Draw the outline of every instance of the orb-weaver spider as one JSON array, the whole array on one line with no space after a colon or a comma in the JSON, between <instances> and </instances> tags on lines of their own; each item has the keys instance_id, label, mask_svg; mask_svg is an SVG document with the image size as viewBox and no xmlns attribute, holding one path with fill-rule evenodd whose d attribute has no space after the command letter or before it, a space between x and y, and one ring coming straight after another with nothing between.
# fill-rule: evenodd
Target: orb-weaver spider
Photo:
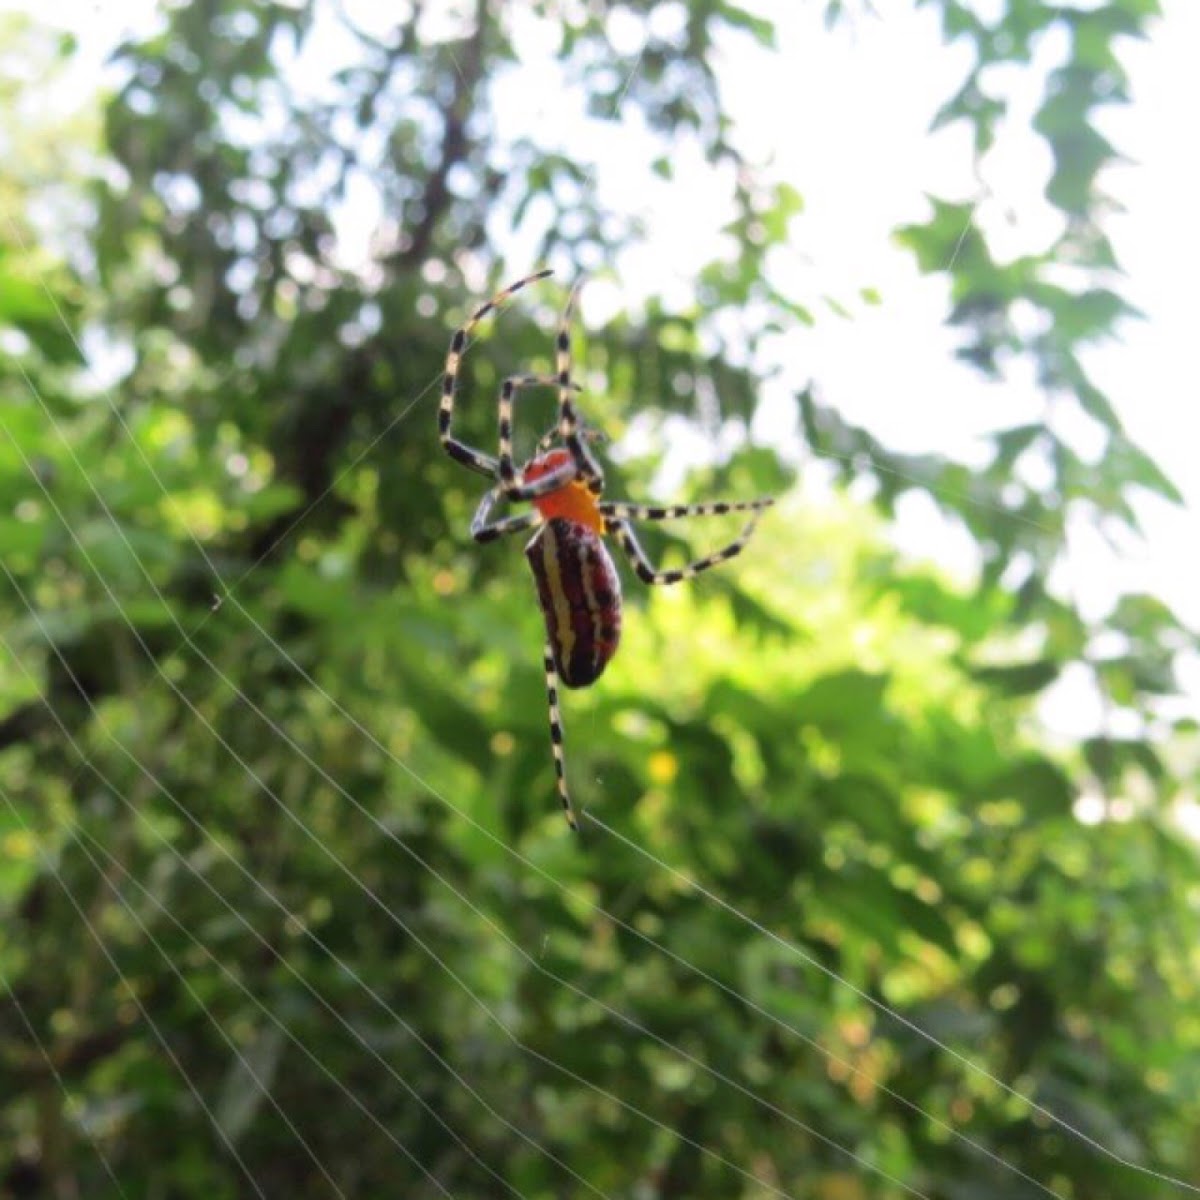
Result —
<instances>
[{"instance_id":1,"label":"orb-weaver spider","mask_svg":"<svg viewBox=\"0 0 1200 1200\"><path fill-rule=\"evenodd\" d=\"M471 535L479 544L535 527L537 531L524 550L534 575L547 632L544 660L551 738L558 792L567 821L573 830L579 830L566 782L557 683L573 689L588 686L598 678L618 648L621 623L620 579L601 537L611 534L628 556L637 575L647 584L669 584L690 578L740 553L772 498L662 507L601 500L605 477L588 444L598 436L581 424L572 400L579 387L571 379L570 323L578 285L571 291L557 331L555 375L520 374L503 380L498 400L498 455L495 459L452 437L456 385L463 353L472 330L489 313L527 285L553 274L547 269L521 279L496 293L453 333L445 365L438 422L441 444L451 458L495 482L480 501L471 524ZM655 570L628 522L751 512L749 521L734 542L677 570ZM558 413L555 426L537 442L533 457L520 468L513 465L512 408L517 391L537 386L558 388ZM491 520L492 510L500 500L533 502L533 511Z\"/></svg>"}]
</instances>

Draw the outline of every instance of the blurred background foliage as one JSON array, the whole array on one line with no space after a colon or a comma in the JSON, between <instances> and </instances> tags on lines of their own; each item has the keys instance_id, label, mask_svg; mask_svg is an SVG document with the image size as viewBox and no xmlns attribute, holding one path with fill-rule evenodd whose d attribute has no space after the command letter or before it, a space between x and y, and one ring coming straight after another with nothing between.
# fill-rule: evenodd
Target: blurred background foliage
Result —
<instances>
[{"instance_id":1,"label":"blurred background foliage","mask_svg":"<svg viewBox=\"0 0 1200 1200\"><path fill-rule=\"evenodd\" d=\"M588 413L614 435L637 413L694 420L750 423L761 382L719 332L728 313L768 331L813 318L772 288L763 262L802 216L801 194L738 152L717 81L717 44L731 32L771 52L772 23L728 0L622 3L646 47L636 67L608 43L609 4L401 4L383 34L333 0L164 3L151 30L119 47L115 88L69 120L41 107L38 90L70 70L76 46L26 20L3 24L0 209L0 605L0 1196L607 1196L618 1197L1163 1197L1179 1189L1115 1160L1200 1179L1197 851L1173 818L1194 787L1194 725L1173 715L1174 661L1195 639L1154 595L1125 595L1099 618L1061 585L1073 521L1129 545L1139 492L1178 501L1173 485L1131 440L1080 353L1126 318L1099 176L1117 153L1094 129L1094 110L1126 97L1119 39L1144 34L1155 0L1084 6L1005 0L987 22L966 2L927 0L975 63L938 121L967 123L982 157L1006 108L984 77L998 63L1023 70L1041 33L1066 30L1071 51L1047 81L1034 126L1054 156L1048 191L1063 231L1041 254L998 261L963 204L934 198L927 221L896 232L925 272L946 277L964 356L982 372L1031 363L1046 403L1040 420L996 430L987 468L895 452L805 392L794 399L808 444L855 492L812 499L770 447L749 444L686 476L682 496L782 494L747 555L691 586L650 596L633 583L623 651L598 687L565 699L569 768L579 803L603 822L570 839L554 799L539 658L541 619L516 546L475 548L465 530L481 484L438 452L433 396L450 330L489 289L546 261L559 275L489 326L468 358L462 434L489 446L499 378L544 363L563 282L645 236L634 213L601 208L589 163L498 128L493 93L523 70L513 14L544 21L568 79L604 123L637 114L663 145L654 170L670 178L674 138L697 137L711 162L734 167L736 256L698 254L694 308L656 303L577 335ZM891 548L889 523L902 493L924 493L978 546L978 577L956 580ZM1106 723L1079 747L1056 746L1038 724L1037 696L1066 672L1083 673L1103 701ZM380 216L364 263L339 255L336 217L366 191ZM627 448L609 482L614 495L649 494L658 456ZM724 532L698 526L653 541L671 561ZM1101 434L1103 452L1085 459L1068 434L1081 412ZM348 65L312 85L314 48L337 42ZM871 14L831 1L829 23Z\"/></svg>"}]
</instances>

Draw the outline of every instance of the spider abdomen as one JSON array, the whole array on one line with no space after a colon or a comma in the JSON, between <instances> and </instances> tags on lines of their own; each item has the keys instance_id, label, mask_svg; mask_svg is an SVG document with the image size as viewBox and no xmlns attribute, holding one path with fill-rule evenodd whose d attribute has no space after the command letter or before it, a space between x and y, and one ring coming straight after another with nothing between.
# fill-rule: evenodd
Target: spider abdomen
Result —
<instances>
[{"instance_id":1,"label":"spider abdomen","mask_svg":"<svg viewBox=\"0 0 1200 1200\"><path fill-rule=\"evenodd\" d=\"M553 518L545 523L524 549L535 578L555 666L564 686L575 688L587 686L598 678L618 648L621 625L621 586L612 560L601 538L589 526L563 518Z\"/></svg>"}]
</instances>

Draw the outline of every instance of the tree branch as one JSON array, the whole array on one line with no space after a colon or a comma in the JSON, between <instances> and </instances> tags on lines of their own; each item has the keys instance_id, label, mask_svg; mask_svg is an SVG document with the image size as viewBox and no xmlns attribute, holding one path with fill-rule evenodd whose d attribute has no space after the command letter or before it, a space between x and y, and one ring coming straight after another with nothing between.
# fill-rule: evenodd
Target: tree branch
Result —
<instances>
[{"instance_id":1,"label":"tree branch","mask_svg":"<svg viewBox=\"0 0 1200 1200\"><path fill-rule=\"evenodd\" d=\"M407 244L393 259L401 269L410 269L421 264L427 257L435 231L450 200L448 178L453 167L466 159L471 147L466 128L482 71L488 0L477 0L474 31L465 43L461 62L447 46L457 73L454 95L446 115L438 165L428 180L420 204L422 215Z\"/></svg>"}]
</instances>

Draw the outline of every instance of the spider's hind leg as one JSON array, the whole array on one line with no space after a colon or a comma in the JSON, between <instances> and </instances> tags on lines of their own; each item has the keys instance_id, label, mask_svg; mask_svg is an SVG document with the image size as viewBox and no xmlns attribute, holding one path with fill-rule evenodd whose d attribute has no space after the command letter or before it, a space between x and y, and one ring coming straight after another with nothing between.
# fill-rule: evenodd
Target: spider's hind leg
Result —
<instances>
[{"instance_id":1,"label":"spider's hind leg","mask_svg":"<svg viewBox=\"0 0 1200 1200\"><path fill-rule=\"evenodd\" d=\"M774 497L743 501L711 501L685 505L659 506L637 504L621 501L602 501L598 506L603 516L623 520L660 521L702 516L722 515L740 512L761 512L775 504ZM752 531L753 525L747 528Z\"/></svg>"},{"instance_id":2,"label":"spider's hind leg","mask_svg":"<svg viewBox=\"0 0 1200 1200\"><path fill-rule=\"evenodd\" d=\"M742 502L747 506L755 506L752 516L737 538L732 542L703 558L676 569L664 570L655 569L626 520L610 515L612 511L639 507L612 504L603 507L609 510L605 519L606 532L617 539L640 579L651 585L666 585L689 579L738 555L749 541L761 516L763 502ZM669 515L698 515L693 512L679 512L664 509L664 516ZM724 509L731 512L734 506L728 505Z\"/></svg>"},{"instance_id":3,"label":"spider's hind leg","mask_svg":"<svg viewBox=\"0 0 1200 1200\"><path fill-rule=\"evenodd\" d=\"M571 829L578 834L579 826L567 788L563 750L563 731L558 703L558 676L553 657L551 644L547 642L544 648L544 663L552 749L554 757L558 795L567 821Z\"/></svg>"}]
</instances>

